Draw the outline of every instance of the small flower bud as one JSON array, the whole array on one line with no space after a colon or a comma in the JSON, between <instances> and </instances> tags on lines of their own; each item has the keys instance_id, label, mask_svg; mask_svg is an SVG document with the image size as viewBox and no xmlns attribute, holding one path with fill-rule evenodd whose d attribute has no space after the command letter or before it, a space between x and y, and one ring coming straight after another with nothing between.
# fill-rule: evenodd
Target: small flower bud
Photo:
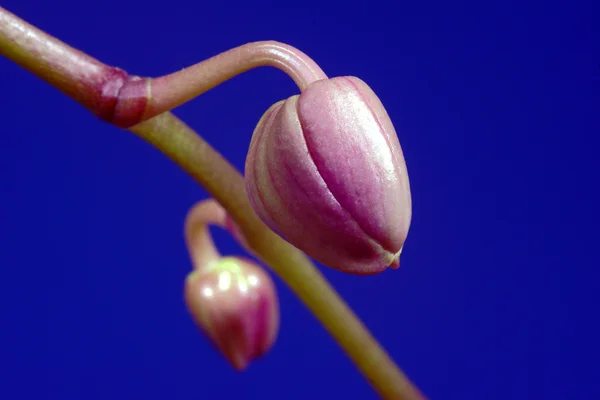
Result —
<instances>
[{"instance_id":1,"label":"small flower bud","mask_svg":"<svg viewBox=\"0 0 600 400\"><path fill-rule=\"evenodd\" d=\"M279 309L275 289L271 279L264 270L250 261L234 257L223 257L217 262L202 269L195 270L186 278L185 297L188 308L196 323L232 365L239 370L245 369L251 360L258 358L271 348L276 338L279 328Z\"/></svg>"},{"instance_id":2,"label":"small flower bud","mask_svg":"<svg viewBox=\"0 0 600 400\"><path fill-rule=\"evenodd\" d=\"M353 77L339 77L314 82L302 93L275 104L265 113L254 132L246 164L246 185L250 200L257 214L271 229L321 263L344 272L364 275L378 273L389 267L398 268L399 256L407 235L411 218L411 200L408 176L403 154L394 128L385 109L373 91L360 79Z\"/></svg>"}]
</instances>

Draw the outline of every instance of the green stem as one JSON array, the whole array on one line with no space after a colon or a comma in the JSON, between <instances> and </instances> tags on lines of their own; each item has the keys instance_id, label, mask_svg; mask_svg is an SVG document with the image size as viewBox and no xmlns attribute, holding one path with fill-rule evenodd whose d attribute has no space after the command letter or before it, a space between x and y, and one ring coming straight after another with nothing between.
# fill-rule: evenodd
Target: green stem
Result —
<instances>
[{"instance_id":1,"label":"green stem","mask_svg":"<svg viewBox=\"0 0 600 400\"><path fill-rule=\"evenodd\" d=\"M182 121L170 113L165 113L135 126L129 129L158 148L201 184L228 212L240 227L249 245L263 261L273 269L300 298L338 342L381 396L385 399L422 399L422 396L390 358L385 351L307 257L293 246L283 240L262 223L253 210L246 195L243 177L215 150Z\"/></svg>"},{"instance_id":2,"label":"green stem","mask_svg":"<svg viewBox=\"0 0 600 400\"><path fill-rule=\"evenodd\" d=\"M168 111L128 128L161 151L188 173L210 193L228 212L244 234L251 249L281 277L315 315L354 362L382 398L415 400L424 398L402 372L312 263L308 257L267 228L255 214L247 198L243 177L221 155L184 123ZM55 39L0 7L0 53L56 87L104 119L112 118L122 88L126 82L133 81L123 71L106 65ZM164 104L170 107L178 101L167 100Z\"/></svg>"}]
</instances>

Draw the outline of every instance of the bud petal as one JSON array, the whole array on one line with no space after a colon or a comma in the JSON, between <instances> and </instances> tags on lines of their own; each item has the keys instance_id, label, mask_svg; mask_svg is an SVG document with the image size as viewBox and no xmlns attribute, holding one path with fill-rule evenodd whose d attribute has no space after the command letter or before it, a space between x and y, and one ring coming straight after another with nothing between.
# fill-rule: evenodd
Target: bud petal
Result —
<instances>
[{"instance_id":1,"label":"bud petal","mask_svg":"<svg viewBox=\"0 0 600 400\"><path fill-rule=\"evenodd\" d=\"M237 370L244 370L251 360L258 358L270 349L275 341L279 327L279 310L275 289L271 279L264 270L250 261L234 257L223 257L218 262L203 269L196 270L189 275L186 281L185 294L186 303L196 323Z\"/></svg>"},{"instance_id":2,"label":"bud petal","mask_svg":"<svg viewBox=\"0 0 600 400\"><path fill-rule=\"evenodd\" d=\"M303 92L273 106L266 112L254 132L246 164L246 182L249 198L259 217L273 230L297 247L327 266L352 274L371 274L380 272L390 266L397 267L399 255L407 235L411 218L411 201L409 183L403 154L394 128L385 109L373 91L360 79L353 77L340 77L314 82Z\"/></svg>"}]
</instances>

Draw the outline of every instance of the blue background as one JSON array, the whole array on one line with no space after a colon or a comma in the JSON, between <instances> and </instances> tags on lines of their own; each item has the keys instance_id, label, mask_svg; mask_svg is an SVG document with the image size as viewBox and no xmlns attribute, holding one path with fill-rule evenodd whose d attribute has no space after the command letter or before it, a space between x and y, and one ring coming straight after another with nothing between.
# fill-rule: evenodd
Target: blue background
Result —
<instances>
[{"instance_id":1,"label":"blue background","mask_svg":"<svg viewBox=\"0 0 600 400\"><path fill-rule=\"evenodd\" d=\"M432 399L600 399L598 205L598 136L600 132L600 6L580 3L523 2L518 7L502 2L416 2L384 3L233 2L112 0L92 1L3 0L2 5L42 29L104 61L135 74L154 76L169 73L248 41L273 39L293 44L314 58L330 76L355 75L366 81L382 99L398 131L408 164L414 200L414 218L400 269L365 279L325 270L326 275L412 379ZM0 171L0 399L195 399L254 398L275 399L376 398L372 390L317 321L277 278L283 315L280 336L272 352L241 374L235 373L195 328L182 301L183 278L191 267L183 242L182 223L188 208L208 194L162 154L129 133L97 120L79 105L3 57L0 61ZM261 68L236 78L175 111L242 170L252 130L263 112L274 102L297 93L292 81L279 71ZM242 252L225 233L215 232L223 253Z\"/></svg>"}]
</instances>

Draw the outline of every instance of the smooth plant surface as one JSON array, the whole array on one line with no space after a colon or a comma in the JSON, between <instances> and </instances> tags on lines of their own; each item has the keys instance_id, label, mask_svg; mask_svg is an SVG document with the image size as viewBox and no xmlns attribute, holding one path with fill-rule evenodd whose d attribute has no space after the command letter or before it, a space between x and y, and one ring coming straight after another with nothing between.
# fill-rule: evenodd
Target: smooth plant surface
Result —
<instances>
[{"instance_id":1,"label":"smooth plant surface","mask_svg":"<svg viewBox=\"0 0 600 400\"><path fill-rule=\"evenodd\" d=\"M412 209L408 174L397 134L381 102L367 84L355 77L338 77L312 82L303 92L273 106L267 111L254 131L245 168L247 193L257 214L271 229L325 265L344 272L363 275L379 273L390 267L397 269L400 263L400 254L409 230Z\"/></svg>"},{"instance_id":2,"label":"smooth plant surface","mask_svg":"<svg viewBox=\"0 0 600 400\"><path fill-rule=\"evenodd\" d=\"M198 203L189 212L185 221L185 234L186 242L194 270L186 277L184 292L187 307L199 327L232 365L236 369L241 371L247 368L251 362L263 355L272 348L279 330L280 309L274 283L266 271L250 259L237 257L223 257L219 252L211 237L209 227L215 225L225 229L230 229L234 235L242 244L246 243L224 209L214 200L206 200Z\"/></svg>"},{"instance_id":3,"label":"smooth plant surface","mask_svg":"<svg viewBox=\"0 0 600 400\"><path fill-rule=\"evenodd\" d=\"M598 116L597 4L579 3L366 3L359 7L322 2L270 3L168 2L107 0L100 4L75 1L5 0L2 5L31 23L104 62L144 76L166 75L246 42L274 38L306 51L331 76L358 75L377 93L400 134L410 176L414 213L400 268L369 277L357 277L319 268L416 384L432 399L587 399L600 397L596 376L600 333L594 318L599 303L596 243L599 199L595 189ZM186 310L181 288L192 266L185 244L182 224L190 208L210 195L200 185L155 149L129 133L100 121L72 100L7 59L0 57L0 110L3 144L0 148L0 263L2 267L0 320L1 398L117 399L272 398L375 398L375 393L328 334L282 280L272 274L281 307L280 331L271 351L240 374L199 333ZM253 128L268 107L300 92L289 77L272 69L256 69L181 106L174 112L227 158L238 171L243 171ZM243 256L245 250L218 228L212 233L223 255Z\"/></svg>"},{"instance_id":4,"label":"smooth plant surface","mask_svg":"<svg viewBox=\"0 0 600 400\"><path fill-rule=\"evenodd\" d=\"M187 68L159 78L144 78L107 65L55 38L8 11L0 7L0 49L3 55L69 96L100 118L139 136L177 164L208 191L222 208L213 218L197 221L202 226L218 221L223 225L223 211L228 214L226 225L236 227L234 236L257 257L276 272L325 327L359 369L378 394L384 399L417 400L424 398L355 314L296 244L279 237L259 220L249 202L242 177L225 159L191 128L173 114L169 110L250 69L267 66L276 67L291 77L301 91L309 91L310 86L329 80L319 66L300 50L280 42L270 41L255 42L233 48ZM244 369L250 361L272 346L273 335L263 332L276 332L278 320L274 311L277 307L271 284L267 284L253 272L246 272L254 266L229 258L199 264L193 253L204 250L190 247L195 270L208 273L198 296L195 275L187 279L186 296L188 307L197 324L237 369ZM375 164L380 163L381 153L370 154L367 148L353 150L359 159L372 158ZM344 126L356 119L353 113L339 114L332 110L330 118L341 118L339 125ZM374 126L362 134L379 138L390 134ZM333 235L346 216L342 215L332 218L326 215L326 219L334 228ZM354 254L352 247L337 248L346 259ZM388 205L387 199L372 210L376 214ZM355 113L369 111L370 104L366 103L363 110L357 109ZM232 279L240 290L231 289ZM189 226L185 227L189 247ZM215 281L221 293L215 295ZM226 279L229 283L221 286L221 279ZM256 280L256 288L247 286ZM321 134L330 136L326 128Z\"/></svg>"}]
</instances>

